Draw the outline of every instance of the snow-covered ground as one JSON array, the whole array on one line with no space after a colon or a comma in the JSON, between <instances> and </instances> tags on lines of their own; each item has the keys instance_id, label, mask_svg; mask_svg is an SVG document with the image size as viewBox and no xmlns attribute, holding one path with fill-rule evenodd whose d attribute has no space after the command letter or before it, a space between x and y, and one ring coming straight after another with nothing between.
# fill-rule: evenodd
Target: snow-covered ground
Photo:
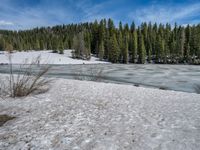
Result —
<instances>
[{"instance_id":1,"label":"snow-covered ground","mask_svg":"<svg viewBox=\"0 0 200 150\"><path fill-rule=\"evenodd\" d=\"M94 64L107 63L109 62L98 61L98 58L94 57L91 57L90 61L84 60L80 60L71 58L71 50L65 50L63 54L52 53L52 50L49 50L45 51L36 51L20 52L16 52L12 54L12 63L15 64L24 64L25 60L28 60L29 63L33 60L40 56L40 64ZM5 64L9 63L8 55L6 52L4 53L1 52L0 55L0 64Z\"/></svg>"},{"instance_id":2,"label":"snow-covered ground","mask_svg":"<svg viewBox=\"0 0 200 150\"><path fill-rule=\"evenodd\" d=\"M39 149L65 149L88 150L92 149L103 150L129 149L140 150L199 150L200 144L200 95L188 93L150 89L128 85L120 85L108 83L98 83L86 81L80 81L60 79L55 79L52 84L50 91L44 94L14 99L10 98L0 101L0 114L8 114L17 118L10 121L0 128L0 150L30 149L34 150Z\"/></svg>"}]
</instances>

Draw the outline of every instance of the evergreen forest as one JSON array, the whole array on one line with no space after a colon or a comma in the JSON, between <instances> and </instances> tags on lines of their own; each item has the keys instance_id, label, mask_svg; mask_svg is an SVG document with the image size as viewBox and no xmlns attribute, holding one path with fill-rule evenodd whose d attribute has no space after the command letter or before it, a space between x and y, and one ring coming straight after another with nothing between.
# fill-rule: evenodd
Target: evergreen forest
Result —
<instances>
[{"instance_id":1,"label":"evergreen forest","mask_svg":"<svg viewBox=\"0 0 200 150\"><path fill-rule=\"evenodd\" d=\"M5 30L0 30L0 51L17 50L17 51L40 50L52 50L52 52L63 54L64 49L74 49L72 56L77 59L90 59L91 55L98 57L101 61L108 61L114 63L137 63L141 64L148 63L171 64L200 64L200 24L196 25L178 26L176 23L172 25L168 24L147 23L145 22L138 26L136 26L134 22L131 24L123 24L120 21L117 27L112 19L101 19L103 20L91 22L75 24L61 25L50 27L43 27L26 30L13 31Z\"/></svg>"}]
</instances>

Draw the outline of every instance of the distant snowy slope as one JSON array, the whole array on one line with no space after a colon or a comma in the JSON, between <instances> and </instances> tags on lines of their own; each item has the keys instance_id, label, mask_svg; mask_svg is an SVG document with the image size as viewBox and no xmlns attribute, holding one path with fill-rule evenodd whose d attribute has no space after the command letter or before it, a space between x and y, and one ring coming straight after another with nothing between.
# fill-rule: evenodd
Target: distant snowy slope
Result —
<instances>
[{"instance_id":1,"label":"distant snowy slope","mask_svg":"<svg viewBox=\"0 0 200 150\"><path fill-rule=\"evenodd\" d=\"M71 58L71 50L66 50L64 51L64 55L55 53L52 53L51 49L46 51L36 51L20 52L16 52L12 54L12 63L15 64L22 64L26 61L24 60L28 60L28 63L35 59L39 56L40 56L40 64L76 64L96 64L103 63L107 63L109 62L98 61L98 58L94 57L91 57L91 60L87 61L88 60L80 60ZM8 56L8 54L6 53L1 53L0 56L0 64L4 64L9 63Z\"/></svg>"}]
</instances>

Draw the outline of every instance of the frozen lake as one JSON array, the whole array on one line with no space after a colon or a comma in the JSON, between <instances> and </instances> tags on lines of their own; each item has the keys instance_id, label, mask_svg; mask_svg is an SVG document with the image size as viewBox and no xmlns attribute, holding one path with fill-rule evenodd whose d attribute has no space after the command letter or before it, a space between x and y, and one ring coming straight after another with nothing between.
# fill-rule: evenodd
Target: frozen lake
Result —
<instances>
[{"instance_id":1,"label":"frozen lake","mask_svg":"<svg viewBox=\"0 0 200 150\"><path fill-rule=\"evenodd\" d=\"M100 64L96 65L53 65L48 75L48 76L53 77L64 78L69 79L73 79L75 74L79 73L81 70L81 74L85 76L89 76L92 69L93 70L103 70L103 82L110 82L115 83L130 84L138 86L145 86L154 88L158 88L172 90L188 92L195 92L194 86L200 83L200 66L186 65L161 65L149 64L145 65L133 64L128 65L120 64ZM0 73L8 73L8 66L2 65L0 68ZM14 69L16 73L18 70L19 66L15 65Z\"/></svg>"}]
</instances>

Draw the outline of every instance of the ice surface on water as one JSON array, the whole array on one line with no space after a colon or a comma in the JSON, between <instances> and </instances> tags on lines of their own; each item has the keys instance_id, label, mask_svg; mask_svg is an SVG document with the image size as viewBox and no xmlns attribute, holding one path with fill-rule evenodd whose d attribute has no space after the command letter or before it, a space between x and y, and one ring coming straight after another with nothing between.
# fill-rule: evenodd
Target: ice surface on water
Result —
<instances>
[{"instance_id":1,"label":"ice surface on water","mask_svg":"<svg viewBox=\"0 0 200 150\"><path fill-rule=\"evenodd\" d=\"M62 78L73 79L75 74L81 71L83 75L90 75L91 69L103 70L103 74L104 82L121 83L125 84L140 85L164 89L174 90L188 92L195 92L194 87L196 84L200 84L200 66L186 65L154 65L156 64L150 65L151 64L145 65L137 65L131 64L127 65L121 64L99 64L95 65L54 65L49 73L49 76L58 77ZM5 70L8 70L8 66L0 66L0 73L5 72Z\"/></svg>"},{"instance_id":2,"label":"ice surface on water","mask_svg":"<svg viewBox=\"0 0 200 150\"><path fill-rule=\"evenodd\" d=\"M85 75L89 75L91 68L98 70L102 69L103 73L104 81L109 82L119 83L123 83L137 85L137 84L142 85L159 88L189 92L195 92L194 88L195 84L200 84L200 66L182 65L135 65L131 64L129 65L117 64L113 64L111 65L91 65L82 65L60 66L53 67L55 68L57 73L52 72L52 74L58 76L58 77L69 78L73 78L73 74L80 71L81 69L84 74Z\"/></svg>"},{"instance_id":3,"label":"ice surface on water","mask_svg":"<svg viewBox=\"0 0 200 150\"><path fill-rule=\"evenodd\" d=\"M32 60L38 56L41 56L41 63L47 63L54 64L54 66L49 74L50 76L70 79L74 78L74 74L79 73L81 69L82 74L86 75L90 75L91 69L98 69L96 70L102 69L104 73L103 72L104 78L104 82L110 82L127 84L138 85L143 85L151 87L155 87L165 89L182 91L189 92L195 92L194 88L195 84L200 84L200 66L184 65L157 65L153 64L143 65L135 65L131 64L127 65L121 64L111 64L102 61L98 61L98 58L92 57L90 61L81 60L73 59L71 57L71 50L65 50L63 55L52 53L49 51L39 51L21 52L17 52L12 54L12 60L13 64L19 63L24 63L24 59ZM0 63L8 63L8 56L5 54L0 54ZM4 73L8 72L8 66L4 65L0 65L0 73ZM18 67L17 64L14 68L16 69ZM82 65L84 64L91 64L89 65Z\"/></svg>"}]
</instances>

